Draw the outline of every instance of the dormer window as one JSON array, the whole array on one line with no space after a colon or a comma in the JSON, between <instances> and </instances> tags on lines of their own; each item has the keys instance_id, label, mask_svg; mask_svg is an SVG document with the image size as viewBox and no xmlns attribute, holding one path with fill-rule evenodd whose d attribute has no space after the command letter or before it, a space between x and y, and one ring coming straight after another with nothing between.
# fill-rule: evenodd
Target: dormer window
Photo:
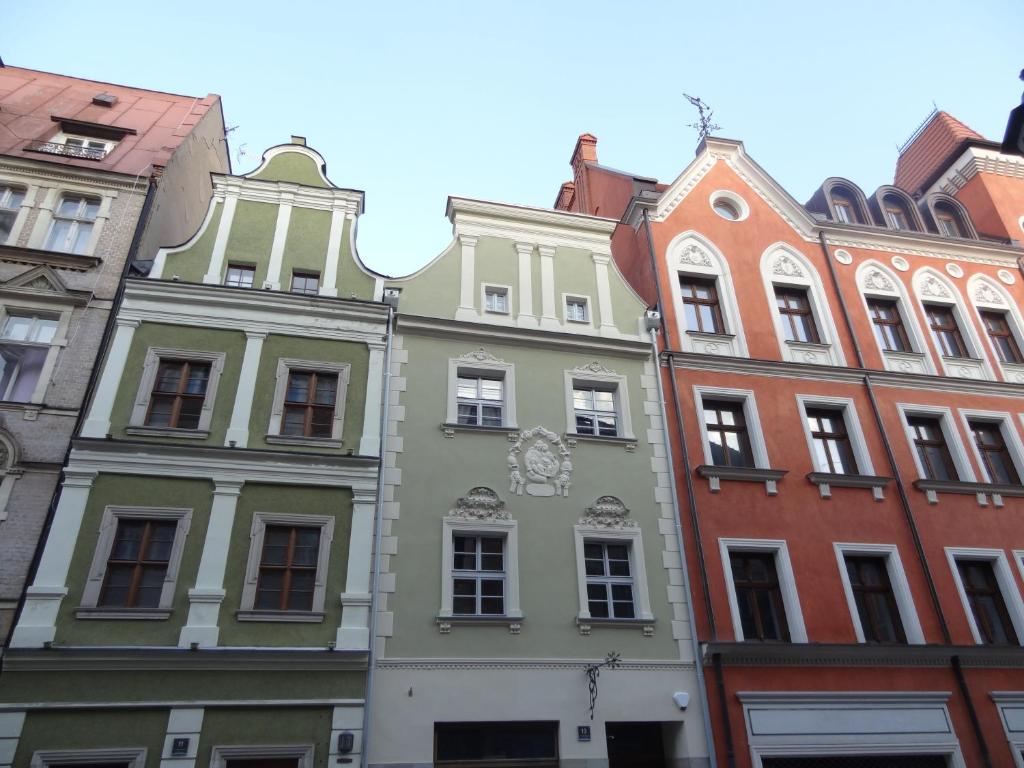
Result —
<instances>
[{"instance_id":1,"label":"dormer window","mask_svg":"<svg viewBox=\"0 0 1024 768\"><path fill-rule=\"evenodd\" d=\"M948 199L933 200L930 208L937 232L945 237L958 238L975 238L976 234L964 210L958 202Z\"/></svg>"},{"instance_id":2,"label":"dormer window","mask_svg":"<svg viewBox=\"0 0 1024 768\"><path fill-rule=\"evenodd\" d=\"M911 223L911 219L905 207L904 203L894 196L886 196L883 202L883 208L886 221L890 228L897 230L908 231L912 229Z\"/></svg>"},{"instance_id":3,"label":"dormer window","mask_svg":"<svg viewBox=\"0 0 1024 768\"><path fill-rule=\"evenodd\" d=\"M857 212L857 208L852 194L842 187L837 187L832 189L831 196L832 203L835 213L835 221L842 223L862 223L860 217Z\"/></svg>"},{"instance_id":4,"label":"dormer window","mask_svg":"<svg viewBox=\"0 0 1024 768\"><path fill-rule=\"evenodd\" d=\"M87 160L102 160L113 151L120 141L127 136L136 134L137 130L105 124L89 122L56 116L51 116L52 120L60 125L60 131L46 140L30 142L26 148L29 151L60 155Z\"/></svg>"}]
</instances>

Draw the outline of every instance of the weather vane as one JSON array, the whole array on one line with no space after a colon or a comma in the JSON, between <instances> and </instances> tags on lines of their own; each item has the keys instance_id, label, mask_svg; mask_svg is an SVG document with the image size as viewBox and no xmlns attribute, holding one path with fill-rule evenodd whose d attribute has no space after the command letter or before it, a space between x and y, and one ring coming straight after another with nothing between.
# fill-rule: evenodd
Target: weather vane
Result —
<instances>
[{"instance_id":1,"label":"weather vane","mask_svg":"<svg viewBox=\"0 0 1024 768\"><path fill-rule=\"evenodd\" d=\"M684 97L699 111L699 121L696 123L688 124L688 127L694 128L698 130L699 138L702 140L711 134L715 130L719 130L721 126L712 122L712 118L713 112L710 107L699 98L683 93Z\"/></svg>"}]
</instances>

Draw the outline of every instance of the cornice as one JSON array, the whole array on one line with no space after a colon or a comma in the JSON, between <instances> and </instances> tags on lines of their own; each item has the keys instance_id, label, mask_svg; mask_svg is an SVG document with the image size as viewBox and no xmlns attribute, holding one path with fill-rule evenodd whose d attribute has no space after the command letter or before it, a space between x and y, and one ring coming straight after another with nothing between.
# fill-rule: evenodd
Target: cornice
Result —
<instances>
[{"instance_id":1,"label":"cornice","mask_svg":"<svg viewBox=\"0 0 1024 768\"><path fill-rule=\"evenodd\" d=\"M1005 267L1016 268L1018 258L1024 255L1024 249L1011 246L964 238L952 239L929 233L901 232L860 225L838 225L822 223L819 228L825 235L829 245L837 247L850 247L884 252L890 254L912 255Z\"/></svg>"},{"instance_id":2,"label":"cornice","mask_svg":"<svg viewBox=\"0 0 1024 768\"><path fill-rule=\"evenodd\" d=\"M622 339L519 328L413 315L398 314L396 324L399 332L425 336L441 336L479 345L492 342L528 346L535 349L546 347L558 350L583 350L647 358L651 353L650 343L639 339Z\"/></svg>"},{"instance_id":3,"label":"cornice","mask_svg":"<svg viewBox=\"0 0 1024 768\"><path fill-rule=\"evenodd\" d=\"M287 203L299 207L327 210L337 209L349 214L355 215L362 214L364 207L364 193L360 191L331 187L327 188L306 186L293 182L257 179L211 173L214 187L214 197L219 200L226 196L235 196L242 200L275 204Z\"/></svg>"},{"instance_id":4,"label":"cornice","mask_svg":"<svg viewBox=\"0 0 1024 768\"><path fill-rule=\"evenodd\" d=\"M1016 178L1024 178L1024 158L1003 154L996 150L978 146L968 146L937 180L927 189L926 196L938 191L952 195L961 189L978 173L985 173Z\"/></svg>"},{"instance_id":5,"label":"cornice","mask_svg":"<svg viewBox=\"0 0 1024 768\"><path fill-rule=\"evenodd\" d=\"M615 220L555 210L512 205L464 198L449 197L446 214L453 224L453 231L456 236L493 236L536 245L580 248L594 253L611 255L610 238L617 224Z\"/></svg>"},{"instance_id":6,"label":"cornice","mask_svg":"<svg viewBox=\"0 0 1024 768\"><path fill-rule=\"evenodd\" d=\"M19 247L12 245L0 246L0 261L31 265L45 265L59 269L65 269L84 272L99 265L102 261L99 257L91 256L82 256L39 249Z\"/></svg>"},{"instance_id":7,"label":"cornice","mask_svg":"<svg viewBox=\"0 0 1024 768\"><path fill-rule=\"evenodd\" d=\"M8 672L123 671L183 671L196 670L269 671L273 670L366 671L368 654L364 651L334 651L325 649L223 648L199 649L128 647L108 648L100 647L92 648L54 646L48 650L7 648L4 657L4 669Z\"/></svg>"},{"instance_id":8,"label":"cornice","mask_svg":"<svg viewBox=\"0 0 1024 768\"><path fill-rule=\"evenodd\" d=\"M744 704L779 705L809 705L816 706L837 705L862 705L867 701L891 705L896 704L906 704L917 705L926 703L943 704L951 697L951 691L921 691L917 692L899 691L884 691L818 692L802 691L788 692L766 691L740 691L735 694Z\"/></svg>"},{"instance_id":9,"label":"cornice","mask_svg":"<svg viewBox=\"0 0 1024 768\"><path fill-rule=\"evenodd\" d=\"M117 173L107 170L83 168L67 165L58 165L41 160L37 161L0 154L0 174L5 173L15 174L58 183L86 184L107 190L130 192L139 190L135 177Z\"/></svg>"},{"instance_id":10,"label":"cornice","mask_svg":"<svg viewBox=\"0 0 1024 768\"><path fill-rule=\"evenodd\" d=\"M460 658L381 658L376 661L375 666L380 669L405 670L409 669L430 670L481 670L485 669L522 671L529 670L584 670L601 659L513 659L471 658L464 657ZM670 660L634 661L620 661L616 666L616 670L674 672L695 670L695 663Z\"/></svg>"},{"instance_id":11,"label":"cornice","mask_svg":"<svg viewBox=\"0 0 1024 768\"><path fill-rule=\"evenodd\" d=\"M963 667L980 668L1024 668L1024 648L1008 646L901 645L857 644L713 642L704 645L704 663L709 664L713 656L718 655L724 665L742 667L762 666L851 667L861 666L894 667L947 667L955 656Z\"/></svg>"}]
</instances>

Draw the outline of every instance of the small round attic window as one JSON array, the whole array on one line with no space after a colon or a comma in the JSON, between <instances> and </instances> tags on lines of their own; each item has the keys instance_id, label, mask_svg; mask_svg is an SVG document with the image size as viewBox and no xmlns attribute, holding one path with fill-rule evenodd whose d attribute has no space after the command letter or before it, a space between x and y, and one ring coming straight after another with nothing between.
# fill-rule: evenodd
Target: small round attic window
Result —
<instances>
[{"instance_id":1,"label":"small round attic window","mask_svg":"<svg viewBox=\"0 0 1024 768\"><path fill-rule=\"evenodd\" d=\"M749 209L744 200L734 193L723 190L720 190L713 193L710 198L711 205L716 214L729 221L740 221L745 219L749 214Z\"/></svg>"}]
</instances>

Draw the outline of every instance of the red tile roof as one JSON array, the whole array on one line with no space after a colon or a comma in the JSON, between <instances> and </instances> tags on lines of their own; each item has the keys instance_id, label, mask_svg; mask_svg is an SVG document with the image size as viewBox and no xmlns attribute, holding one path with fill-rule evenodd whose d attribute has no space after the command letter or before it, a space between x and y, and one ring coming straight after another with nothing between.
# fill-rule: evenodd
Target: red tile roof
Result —
<instances>
[{"instance_id":1,"label":"red tile roof","mask_svg":"<svg viewBox=\"0 0 1024 768\"><path fill-rule=\"evenodd\" d=\"M0 67L0 154L86 168L101 169L134 175L141 173L148 175L154 166L165 165L176 148L210 109L220 109L219 96L212 94L196 97L153 91L9 66ZM54 116L131 130L106 157L99 161L26 151L31 141L46 141L60 130L60 123L53 121ZM115 96L118 101L111 107L93 105L93 97L103 93Z\"/></svg>"},{"instance_id":2,"label":"red tile roof","mask_svg":"<svg viewBox=\"0 0 1024 768\"><path fill-rule=\"evenodd\" d=\"M985 140L982 136L946 112L938 111L903 150L898 158L894 181L895 185L915 195L932 175L951 159L950 155L967 139Z\"/></svg>"}]
</instances>

